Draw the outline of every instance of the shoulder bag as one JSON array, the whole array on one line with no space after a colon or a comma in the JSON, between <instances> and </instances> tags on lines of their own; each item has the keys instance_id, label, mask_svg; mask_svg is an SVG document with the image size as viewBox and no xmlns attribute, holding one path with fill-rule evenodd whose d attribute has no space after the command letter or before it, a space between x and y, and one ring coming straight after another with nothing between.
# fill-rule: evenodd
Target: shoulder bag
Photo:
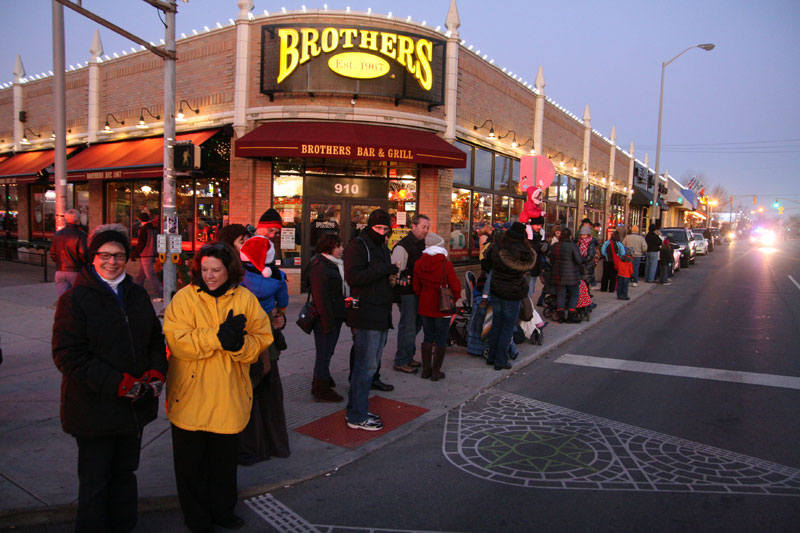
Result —
<instances>
[{"instance_id":1,"label":"shoulder bag","mask_svg":"<svg viewBox=\"0 0 800 533\"><path fill-rule=\"evenodd\" d=\"M310 300L311 292L309 291L306 303L304 305L301 309L298 318L296 322L300 329L309 335L313 330L314 325L318 317L318 313L313 302Z\"/></svg>"},{"instance_id":2,"label":"shoulder bag","mask_svg":"<svg viewBox=\"0 0 800 533\"><path fill-rule=\"evenodd\" d=\"M447 260L443 264L443 272L439 290L439 312L452 312L455 308L455 297L447 282L446 275L446 268Z\"/></svg>"}]
</instances>

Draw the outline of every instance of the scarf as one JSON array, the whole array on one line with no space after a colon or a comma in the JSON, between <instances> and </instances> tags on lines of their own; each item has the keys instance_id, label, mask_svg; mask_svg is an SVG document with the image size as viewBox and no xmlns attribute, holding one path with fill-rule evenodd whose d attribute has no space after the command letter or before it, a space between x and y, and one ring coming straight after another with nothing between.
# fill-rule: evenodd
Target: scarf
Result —
<instances>
[{"instance_id":1,"label":"scarf","mask_svg":"<svg viewBox=\"0 0 800 533\"><path fill-rule=\"evenodd\" d=\"M436 255L443 254L446 258L448 254L447 250L440 246L428 246L422 253L433 256Z\"/></svg>"},{"instance_id":2,"label":"scarf","mask_svg":"<svg viewBox=\"0 0 800 533\"><path fill-rule=\"evenodd\" d=\"M225 294L232 284L230 279L229 279L215 290L210 290L204 281L201 279L199 283L199 289L215 298L217 298Z\"/></svg>"},{"instance_id":3,"label":"scarf","mask_svg":"<svg viewBox=\"0 0 800 533\"><path fill-rule=\"evenodd\" d=\"M348 285L345 281L344 269L343 264L343 260L326 253L321 254L327 259L336 265L339 271L342 281L342 288L343 294L345 298L350 296L350 290Z\"/></svg>"},{"instance_id":4,"label":"scarf","mask_svg":"<svg viewBox=\"0 0 800 533\"><path fill-rule=\"evenodd\" d=\"M588 252L589 245L591 244L592 239L590 238L586 239L580 238L578 241L581 256L586 256Z\"/></svg>"}]
</instances>

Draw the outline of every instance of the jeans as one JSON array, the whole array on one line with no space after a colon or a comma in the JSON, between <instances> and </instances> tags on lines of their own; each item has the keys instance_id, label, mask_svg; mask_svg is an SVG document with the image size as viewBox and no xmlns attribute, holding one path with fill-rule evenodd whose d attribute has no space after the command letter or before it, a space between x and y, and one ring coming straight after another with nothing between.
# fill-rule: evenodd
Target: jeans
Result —
<instances>
[{"instance_id":1,"label":"jeans","mask_svg":"<svg viewBox=\"0 0 800 533\"><path fill-rule=\"evenodd\" d=\"M660 265L660 279L661 283L665 283L669 281L670 273L670 265L669 263L665 263Z\"/></svg>"},{"instance_id":2,"label":"jeans","mask_svg":"<svg viewBox=\"0 0 800 533\"><path fill-rule=\"evenodd\" d=\"M638 283L638 278L641 261L641 257L642 256L638 255L633 258L633 273L630 279L632 283Z\"/></svg>"},{"instance_id":3,"label":"jeans","mask_svg":"<svg viewBox=\"0 0 800 533\"><path fill-rule=\"evenodd\" d=\"M56 271L54 279L56 285L57 293L58 297L59 297L72 287L77 276L78 272L62 271Z\"/></svg>"},{"instance_id":4,"label":"jeans","mask_svg":"<svg viewBox=\"0 0 800 533\"><path fill-rule=\"evenodd\" d=\"M416 338L422 326L422 322L421 317L417 314L419 299L417 295L413 294L401 295L400 310L400 318L398 326L397 341L397 349L394 361L394 366L401 366L409 364L412 360L415 353L416 342Z\"/></svg>"},{"instance_id":5,"label":"jeans","mask_svg":"<svg viewBox=\"0 0 800 533\"><path fill-rule=\"evenodd\" d=\"M489 361L493 361L495 365L502 366L506 365L508 360L509 345L512 341L513 332L518 322L521 300L506 300L490 294L490 302L493 314L492 325L488 340L489 350Z\"/></svg>"},{"instance_id":6,"label":"jeans","mask_svg":"<svg viewBox=\"0 0 800 533\"><path fill-rule=\"evenodd\" d=\"M448 344L450 317L428 317L422 316L423 342L435 344L439 347L446 348Z\"/></svg>"},{"instance_id":7,"label":"jeans","mask_svg":"<svg viewBox=\"0 0 800 533\"><path fill-rule=\"evenodd\" d=\"M157 290L156 292L159 297L163 292L163 287L154 270L154 257L139 257L140 264L139 269L134 279L134 282L140 285L144 286L145 279L151 280Z\"/></svg>"},{"instance_id":8,"label":"jeans","mask_svg":"<svg viewBox=\"0 0 800 533\"><path fill-rule=\"evenodd\" d=\"M647 252L645 270L645 282L651 282L655 281L656 276L659 263L659 252Z\"/></svg>"},{"instance_id":9,"label":"jeans","mask_svg":"<svg viewBox=\"0 0 800 533\"><path fill-rule=\"evenodd\" d=\"M617 277L617 298L621 298L625 299L628 298L628 289L630 281L630 278Z\"/></svg>"},{"instance_id":10,"label":"jeans","mask_svg":"<svg viewBox=\"0 0 800 533\"><path fill-rule=\"evenodd\" d=\"M388 330L369 330L352 328L353 338L354 356L346 414L347 420L352 423L361 423L367 419L370 390L374 376L378 368L378 363L381 358L383 349L386 343Z\"/></svg>"},{"instance_id":11,"label":"jeans","mask_svg":"<svg viewBox=\"0 0 800 533\"><path fill-rule=\"evenodd\" d=\"M330 361L334 353L339 337L343 321L333 319L331 331L328 333L323 333L321 320L316 320L313 329L316 352L314 370L314 379L325 381L331 378L329 369Z\"/></svg>"},{"instance_id":12,"label":"jeans","mask_svg":"<svg viewBox=\"0 0 800 533\"><path fill-rule=\"evenodd\" d=\"M528 297L532 299L535 292L536 280L536 276L531 275L530 278L529 288L528 293Z\"/></svg>"},{"instance_id":13,"label":"jeans","mask_svg":"<svg viewBox=\"0 0 800 533\"><path fill-rule=\"evenodd\" d=\"M578 302L580 284L572 285L566 286L558 285L556 289L557 309L564 309L575 310Z\"/></svg>"},{"instance_id":14,"label":"jeans","mask_svg":"<svg viewBox=\"0 0 800 533\"><path fill-rule=\"evenodd\" d=\"M603 265L603 274L601 282L601 292L608 290L609 292L613 292L615 290L617 277L617 272L612 261L605 259Z\"/></svg>"},{"instance_id":15,"label":"jeans","mask_svg":"<svg viewBox=\"0 0 800 533\"><path fill-rule=\"evenodd\" d=\"M79 490L76 531L131 531L136 526L138 497L137 481L135 473L139 465L141 438L135 433L97 437L77 437Z\"/></svg>"}]
</instances>

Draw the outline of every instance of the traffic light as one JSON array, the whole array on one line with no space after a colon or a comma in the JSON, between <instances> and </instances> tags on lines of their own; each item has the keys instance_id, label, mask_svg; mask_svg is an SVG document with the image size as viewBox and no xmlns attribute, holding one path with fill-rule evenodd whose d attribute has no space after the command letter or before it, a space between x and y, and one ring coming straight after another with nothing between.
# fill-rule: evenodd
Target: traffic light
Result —
<instances>
[{"instance_id":1,"label":"traffic light","mask_svg":"<svg viewBox=\"0 0 800 533\"><path fill-rule=\"evenodd\" d=\"M781 204L779 199L776 199L774 203L773 202L773 207L776 208L780 208Z\"/></svg>"},{"instance_id":2,"label":"traffic light","mask_svg":"<svg viewBox=\"0 0 800 533\"><path fill-rule=\"evenodd\" d=\"M753 196L753 205L757 205L757 197L755 196Z\"/></svg>"},{"instance_id":3,"label":"traffic light","mask_svg":"<svg viewBox=\"0 0 800 533\"><path fill-rule=\"evenodd\" d=\"M779 207L778 208L778 214L781 215L783 214L784 208L785 207L781 206Z\"/></svg>"}]
</instances>

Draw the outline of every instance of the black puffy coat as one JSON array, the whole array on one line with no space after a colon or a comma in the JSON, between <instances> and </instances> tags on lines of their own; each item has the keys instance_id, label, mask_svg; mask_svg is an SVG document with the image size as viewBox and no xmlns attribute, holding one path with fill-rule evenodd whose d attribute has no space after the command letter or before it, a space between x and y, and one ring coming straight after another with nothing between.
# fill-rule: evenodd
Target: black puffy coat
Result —
<instances>
[{"instance_id":1,"label":"black puffy coat","mask_svg":"<svg viewBox=\"0 0 800 533\"><path fill-rule=\"evenodd\" d=\"M147 292L128 275L120 285L122 305L112 290L96 276L90 264L79 272L73 287L58 300L53 329L52 347L54 363L62 373L61 398L61 418L63 430L75 436L100 436L136 432L157 416L158 401L149 393L135 402L116 396L123 372L139 378L146 371L154 369L166 376L167 364L162 329Z\"/></svg>"},{"instance_id":2,"label":"black puffy coat","mask_svg":"<svg viewBox=\"0 0 800 533\"><path fill-rule=\"evenodd\" d=\"M398 272L397 266L391 263L391 257L385 244L377 245L365 232L350 242L344 252L344 260L345 278L351 289L351 296L359 300L358 308L352 308L348 310L346 324L352 328L371 330L387 330L392 328L391 315L393 299L393 289L390 284L389 276Z\"/></svg>"},{"instance_id":3,"label":"black puffy coat","mask_svg":"<svg viewBox=\"0 0 800 533\"><path fill-rule=\"evenodd\" d=\"M328 334L332 329L335 321L344 321L346 317L343 289L343 283L338 266L321 254L316 254L311 260L307 275L307 282L316 308L318 312L323 332Z\"/></svg>"},{"instance_id":4,"label":"black puffy coat","mask_svg":"<svg viewBox=\"0 0 800 533\"><path fill-rule=\"evenodd\" d=\"M581 278L580 268L584 261L577 244L567 241L559 241L551 247L551 256L553 260L552 275L553 284L557 286L563 286L578 285Z\"/></svg>"},{"instance_id":5,"label":"black puffy coat","mask_svg":"<svg viewBox=\"0 0 800 533\"><path fill-rule=\"evenodd\" d=\"M532 269L536 261L536 255L525 240L519 240L509 239L504 236L499 243L494 243L487 250L481 263L482 269L491 273L490 294L506 300L521 300L527 296L529 287L529 279L524 274Z\"/></svg>"}]
</instances>

